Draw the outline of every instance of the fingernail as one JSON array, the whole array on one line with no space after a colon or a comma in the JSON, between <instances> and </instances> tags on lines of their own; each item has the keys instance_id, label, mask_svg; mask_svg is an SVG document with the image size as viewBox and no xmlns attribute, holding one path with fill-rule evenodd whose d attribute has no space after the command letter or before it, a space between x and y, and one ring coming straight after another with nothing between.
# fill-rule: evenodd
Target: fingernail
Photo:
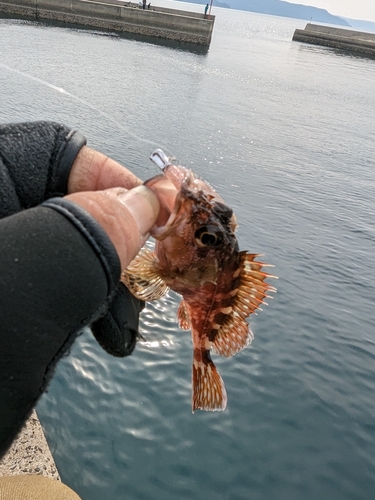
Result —
<instances>
[{"instance_id":1,"label":"fingernail","mask_svg":"<svg viewBox=\"0 0 375 500\"><path fill-rule=\"evenodd\" d=\"M120 202L124 204L132 215L139 229L140 234L144 236L150 231L151 227L155 224L160 208L159 202L155 194L150 189L143 185L141 185L124 193L120 193L118 196Z\"/></svg>"}]
</instances>

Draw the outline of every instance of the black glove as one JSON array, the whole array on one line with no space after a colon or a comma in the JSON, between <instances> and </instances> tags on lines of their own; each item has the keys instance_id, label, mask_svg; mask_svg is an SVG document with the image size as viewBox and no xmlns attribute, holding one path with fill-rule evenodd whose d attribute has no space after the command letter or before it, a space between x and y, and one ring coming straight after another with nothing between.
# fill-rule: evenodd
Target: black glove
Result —
<instances>
[{"instance_id":1,"label":"black glove","mask_svg":"<svg viewBox=\"0 0 375 500\"><path fill-rule=\"evenodd\" d=\"M123 283L119 281L107 312L104 316L92 323L91 329L97 341L106 352L117 357L124 357L130 355L133 351L137 341L140 337L138 332L139 324L139 314L145 306L145 302L135 298Z\"/></svg>"}]
</instances>

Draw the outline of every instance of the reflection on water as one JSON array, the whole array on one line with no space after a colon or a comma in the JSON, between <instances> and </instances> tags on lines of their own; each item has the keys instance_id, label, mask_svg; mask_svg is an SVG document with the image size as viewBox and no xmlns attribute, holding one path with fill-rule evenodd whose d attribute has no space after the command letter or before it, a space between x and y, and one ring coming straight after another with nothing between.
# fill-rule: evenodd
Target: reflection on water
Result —
<instances>
[{"instance_id":1,"label":"reflection on water","mask_svg":"<svg viewBox=\"0 0 375 500\"><path fill-rule=\"evenodd\" d=\"M185 51L200 55L204 55L208 53L209 47L192 43L166 39L147 35L141 35L136 33L118 32L109 29L90 27L86 25L77 23L73 24L67 22L47 20L39 21L41 20L35 21L33 17L22 15L17 15L17 17L0 11L0 19L7 19L17 23L20 25L29 25L38 26L42 28L56 28L69 29L71 32L78 31L86 32L90 36L108 37L148 43L154 45L165 47L180 51Z\"/></svg>"},{"instance_id":2,"label":"reflection on water","mask_svg":"<svg viewBox=\"0 0 375 500\"><path fill-rule=\"evenodd\" d=\"M160 341L150 341L152 342L144 341L139 341L140 345L150 348L166 347L170 345L173 345L173 341L172 340L168 341L167 340L164 340Z\"/></svg>"},{"instance_id":3,"label":"reflection on water","mask_svg":"<svg viewBox=\"0 0 375 500\"><path fill-rule=\"evenodd\" d=\"M46 27L50 26L55 27L60 27L64 29L69 28L73 31L76 30L82 30L87 32L90 36L109 37L133 41L144 42L150 44L169 48L175 50L189 52L200 55L204 55L208 53L209 47L191 43L165 39L153 36L143 35L132 33L108 31L101 29L88 28L88 26L76 24L72 25L68 23L56 22L44 22L40 25Z\"/></svg>"}]
</instances>

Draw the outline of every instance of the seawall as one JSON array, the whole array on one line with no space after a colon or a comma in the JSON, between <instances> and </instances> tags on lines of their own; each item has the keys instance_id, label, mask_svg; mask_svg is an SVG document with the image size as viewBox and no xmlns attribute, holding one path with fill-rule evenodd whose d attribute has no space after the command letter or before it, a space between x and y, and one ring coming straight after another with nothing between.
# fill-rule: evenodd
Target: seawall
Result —
<instances>
[{"instance_id":1,"label":"seawall","mask_svg":"<svg viewBox=\"0 0 375 500\"><path fill-rule=\"evenodd\" d=\"M123 32L172 40L206 46L210 45L215 17L210 15L210 19L204 19L203 14L151 6L150 10L139 8L138 3L116 0L103 0L99 1L89 0L7 0L0 2L0 13L15 17L24 17L36 20L43 20L81 26L85 26L113 31Z\"/></svg>"},{"instance_id":2,"label":"seawall","mask_svg":"<svg viewBox=\"0 0 375 500\"><path fill-rule=\"evenodd\" d=\"M35 410L34 410L23 428L5 456L0 461L0 477L26 474L39 475L45 476L59 481L60 477L40 423ZM0 499L2 497L0 491Z\"/></svg>"},{"instance_id":3,"label":"seawall","mask_svg":"<svg viewBox=\"0 0 375 500\"><path fill-rule=\"evenodd\" d=\"M296 29L293 36L293 41L301 42L329 47L348 51L371 56L375 56L375 33L369 33L345 29L317 25L308 23L304 29L305 30Z\"/></svg>"}]
</instances>

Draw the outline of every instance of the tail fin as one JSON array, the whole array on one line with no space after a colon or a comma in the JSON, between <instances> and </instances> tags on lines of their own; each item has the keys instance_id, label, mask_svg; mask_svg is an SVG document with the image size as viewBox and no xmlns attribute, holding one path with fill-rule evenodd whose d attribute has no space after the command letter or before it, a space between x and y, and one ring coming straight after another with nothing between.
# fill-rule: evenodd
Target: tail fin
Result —
<instances>
[{"instance_id":1,"label":"tail fin","mask_svg":"<svg viewBox=\"0 0 375 500\"><path fill-rule=\"evenodd\" d=\"M192 410L193 412L198 409L209 411L221 411L225 409L227 404L227 396L224 383L216 368L216 367L211 359L209 351L205 349L205 351L194 352L194 356L192 374L192 383L193 387L192 402Z\"/></svg>"}]
</instances>

